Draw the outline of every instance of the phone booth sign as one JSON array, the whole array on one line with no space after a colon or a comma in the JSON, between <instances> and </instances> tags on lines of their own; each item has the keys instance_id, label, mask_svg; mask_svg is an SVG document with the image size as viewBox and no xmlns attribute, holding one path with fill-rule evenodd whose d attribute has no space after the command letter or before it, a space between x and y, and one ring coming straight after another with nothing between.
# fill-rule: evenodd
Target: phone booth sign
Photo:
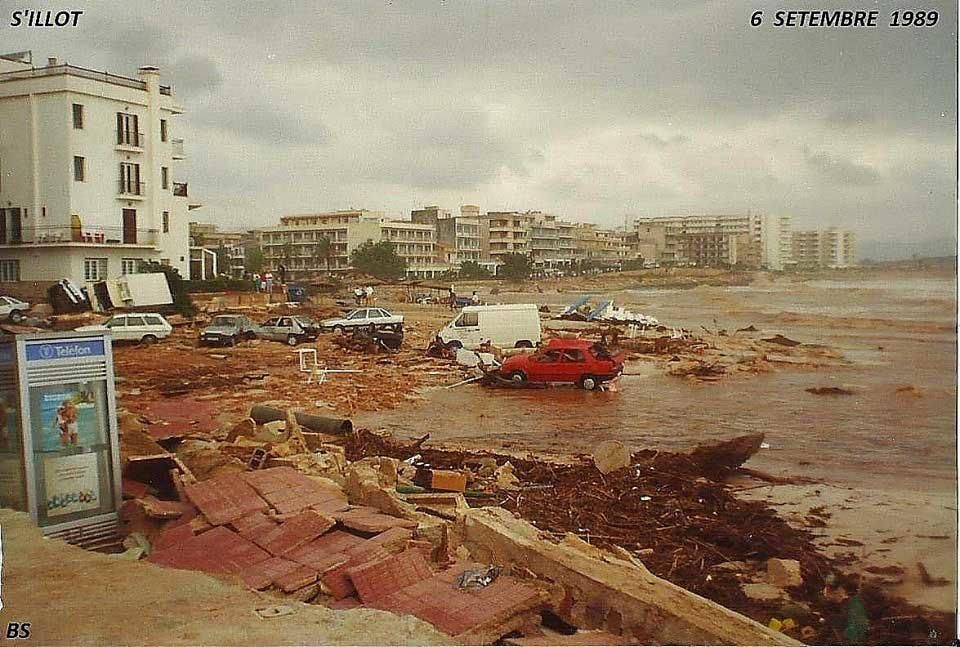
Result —
<instances>
[{"instance_id":1,"label":"phone booth sign","mask_svg":"<svg viewBox=\"0 0 960 647\"><path fill-rule=\"evenodd\" d=\"M28 511L45 534L83 545L93 545L116 537L120 500L120 469L111 339L109 334L68 332L57 334L17 335L11 344L0 345L0 418L6 440L0 436L0 474L3 504ZM8 396L6 355L11 349L17 388L16 397ZM22 488L14 487L18 469L22 475Z\"/></svg>"}]
</instances>

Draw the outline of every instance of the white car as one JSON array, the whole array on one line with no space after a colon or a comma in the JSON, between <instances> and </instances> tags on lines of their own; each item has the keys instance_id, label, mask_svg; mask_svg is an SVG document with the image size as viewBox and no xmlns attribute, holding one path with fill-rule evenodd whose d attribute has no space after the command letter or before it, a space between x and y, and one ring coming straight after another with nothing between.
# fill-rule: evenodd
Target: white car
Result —
<instances>
[{"instance_id":1,"label":"white car","mask_svg":"<svg viewBox=\"0 0 960 647\"><path fill-rule=\"evenodd\" d=\"M404 317L400 315L394 315L381 308L369 307L371 308L357 308L342 318L324 320L321 324L323 329L338 332L351 331L357 328L372 326L379 328L402 328Z\"/></svg>"},{"instance_id":2,"label":"white car","mask_svg":"<svg viewBox=\"0 0 960 647\"><path fill-rule=\"evenodd\" d=\"M14 323L18 323L23 320L27 312L30 308L30 304L15 298L6 296L0 296L0 317L6 317Z\"/></svg>"},{"instance_id":3,"label":"white car","mask_svg":"<svg viewBox=\"0 0 960 647\"><path fill-rule=\"evenodd\" d=\"M159 314L153 313L129 313L115 315L102 324L78 327L76 331L95 331L99 332L110 331L115 341L133 341L151 344L170 335L173 327Z\"/></svg>"}]
</instances>

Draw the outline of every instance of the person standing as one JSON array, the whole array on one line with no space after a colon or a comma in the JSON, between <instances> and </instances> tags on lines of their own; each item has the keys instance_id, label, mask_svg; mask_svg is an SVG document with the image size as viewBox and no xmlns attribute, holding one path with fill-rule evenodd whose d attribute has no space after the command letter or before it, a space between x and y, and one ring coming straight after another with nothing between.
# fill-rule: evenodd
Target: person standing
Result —
<instances>
[{"instance_id":1,"label":"person standing","mask_svg":"<svg viewBox=\"0 0 960 647\"><path fill-rule=\"evenodd\" d=\"M456 308L456 294L454 285L451 285L449 289L449 305L451 310Z\"/></svg>"},{"instance_id":2,"label":"person standing","mask_svg":"<svg viewBox=\"0 0 960 647\"><path fill-rule=\"evenodd\" d=\"M373 292L372 286L366 286L364 289L364 293L365 301L368 306L371 302L371 299Z\"/></svg>"},{"instance_id":3,"label":"person standing","mask_svg":"<svg viewBox=\"0 0 960 647\"><path fill-rule=\"evenodd\" d=\"M272 293L273 283L273 276L271 272L267 272L265 275L265 289L267 293Z\"/></svg>"},{"instance_id":4,"label":"person standing","mask_svg":"<svg viewBox=\"0 0 960 647\"><path fill-rule=\"evenodd\" d=\"M281 263L278 267L279 281L281 285L286 285L286 279L287 269L285 265Z\"/></svg>"},{"instance_id":5,"label":"person standing","mask_svg":"<svg viewBox=\"0 0 960 647\"><path fill-rule=\"evenodd\" d=\"M471 303L474 305L479 305L480 303L480 299L477 291L475 290L474 290L471 297Z\"/></svg>"}]
</instances>

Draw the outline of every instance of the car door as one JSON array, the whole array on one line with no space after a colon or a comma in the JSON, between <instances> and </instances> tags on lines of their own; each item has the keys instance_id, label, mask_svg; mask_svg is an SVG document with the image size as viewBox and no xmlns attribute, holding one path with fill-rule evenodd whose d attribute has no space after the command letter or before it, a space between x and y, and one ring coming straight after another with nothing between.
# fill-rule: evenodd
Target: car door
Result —
<instances>
[{"instance_id":1,"label":"car door","mask_svg":"<svg viewBox=\"0 0 960 647\"><path fill-rule=\"evenodd\" d=\"M152 334L159 338L165 337L169 334L167 328L164 324L164 320L158 316L154 316L146 315L144 319L146 326L146 333Z\"/></svg>"},{"instance_id":2,"label":"car door","mask_svg":"<svg viewBox=\"0 0 960 647\"><path fill-rule=\"evenodd\" d=\"M277 325L280 318L271 318L264 322L260 327L260 335L265 338L271 340L278 340L278 330Z\"/></svg>"},{"instance_id":3,"label":"car door","mask_svg":"<svg viewBox=\"0 0 960 647\"><path fill-rule=\"evenodd\" d=\"M132 341L140 341L144 335L151 334L147 326L143 316L128 316L125 328L125 339Z\"/></svg>"},{"instance_id":4,"label":"car door","mask_svg":"<svg viewBox=\"0 0 960 647\"><path fill-rule=\"evenodd\" d=\"M115 341L123 341L129 339L126 335L126 316L114 316L104 324L111 332L112 336Z\"/></svg>"},{"instance_id":5,"label":"car door","mask_svg":"<svg viewBox=\"0 0 960 647\"><path fill-rule=\"evenodd\" d=\"M475 348L479 346L482 340L481 331L479 321L479 313L475 312L461 312L460 316L455 321L454 326L457 333L457 337L465 348Z\"/></svg>"},{"instance_id":6,"label":"car door","mask_svg":"<svg viewBox=\"0 0 960 647\"><path fill-rule=\"evenodd\" d=\"M529 363L530 371L529 380L537 382L550 382L559 380L559 369L561 358L561 351L554 349L550 349L532 356Z\"/></svg>"},{"instance_id":7,"label":"car door","mask_svg":"<svg viewBox=\"0 0 960 647\"><path fill-rule=\"evenodd\" d=\"M353 327L365 325L368 323L368 309L359 309L348 315L348 326Z\"/></svg>"},{"instance_id":8,"label":"car door","mask_svg":"<svg viewBox=\"0 0 960 647\"><path fill-rule=\"evenodd\" d=\"M278 340L285 341L290 334L299 335L300 330L295 321L292 317L280 317L276 327Z\"/></svg>"},{"instance_id":9,"label":"car door","mask_svg":"<svg viewBox=\"0 0 960 647\"><path fill-rule=\"evenodd\" d=\"M587 366L586 357L582 349L567 349L562 351L560 361L557 365L557 381L568 382L577 382L583 376L586 371Z\"/></svg>"}]
</instances>

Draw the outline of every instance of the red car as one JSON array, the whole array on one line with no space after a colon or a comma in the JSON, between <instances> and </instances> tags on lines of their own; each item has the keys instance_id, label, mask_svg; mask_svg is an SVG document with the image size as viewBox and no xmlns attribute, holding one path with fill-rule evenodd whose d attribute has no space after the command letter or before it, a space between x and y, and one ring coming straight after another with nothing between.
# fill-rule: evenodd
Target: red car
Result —
<instances>
[{"instance_id":1,"label":"red car","mask_svg":"<svg viewBox=\"0 0 960 647\"><path fill-rule=\"evenodd\" d=\"M557 339L550 340L534 353L515 355L506 359L501 368L501 374L516 383L521 384L528 382L541 383L553 382L566 383L574 383L588 390L596 389L599 384L615 378L623 372L623 353L614 356L603 346L589 340L577 339Z\"/></svg>"}]
</instances>

